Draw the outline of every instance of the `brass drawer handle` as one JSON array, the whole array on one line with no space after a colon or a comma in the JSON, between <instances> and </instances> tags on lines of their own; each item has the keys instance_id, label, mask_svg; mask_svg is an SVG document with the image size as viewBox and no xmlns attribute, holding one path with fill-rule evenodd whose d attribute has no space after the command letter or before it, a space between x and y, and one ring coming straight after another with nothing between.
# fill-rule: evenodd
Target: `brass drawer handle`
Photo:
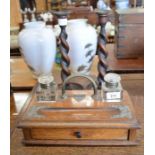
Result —
<instances>
[{"instance_id":1,"label":"brass drawer handle","mask_svg":"<svg viewBox=\"0 0 155 155\"><path fill-rule=\"evenodd\" d=\"M82 136L80 131L76 131L78 132L74 132L74 133L77 138L81 138Z\"/></svg>"}]
</instances>

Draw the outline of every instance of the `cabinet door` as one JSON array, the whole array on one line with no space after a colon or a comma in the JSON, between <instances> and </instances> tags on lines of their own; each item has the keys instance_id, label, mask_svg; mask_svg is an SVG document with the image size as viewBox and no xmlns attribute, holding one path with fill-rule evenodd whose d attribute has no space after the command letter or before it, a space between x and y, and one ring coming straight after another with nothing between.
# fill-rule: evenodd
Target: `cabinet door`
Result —
<instances>
[{"instance_id":1,"label":"cabinet door","mask_svg":"<svg viewBox=\"0 0 155 155\"><path fill-rule=\"evenodd\" d=\"M37 12L46 11L47 9L48 0L36 0L36 4Z\"/></svg>"},{"instance_id":2,"label":"cabinet door","mask_svg":"<svg viewBox=\"0 0 155 155\"><path fill-rule=\"evenodd\" d=\"M10 0L10 21L11 27L15 27L18 26L19 28L19 23L23 22L22 21L22 17L20 11L20 7L19 0Z\"/></svg>"}]
</instances>

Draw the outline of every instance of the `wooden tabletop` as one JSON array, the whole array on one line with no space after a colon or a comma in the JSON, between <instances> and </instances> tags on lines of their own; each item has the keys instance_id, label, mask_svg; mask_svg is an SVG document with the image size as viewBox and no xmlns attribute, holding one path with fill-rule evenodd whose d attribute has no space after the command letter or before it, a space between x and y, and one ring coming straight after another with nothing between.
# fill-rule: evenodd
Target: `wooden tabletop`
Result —
<instances>
[{"instance_id":1,"label":"wooden tabletop","mask_svg":"<svg viewBox=\"0 0 155 155\"><path fill-rule=\"evenodd\" d=\"M140 144L138 146L122 147L94 147L81 147L77 146L73 147L69 146L64 147L62 146L57 147L51 146L38 146L40 147L34 146L27 146L29 147L24 146L21 142L23 138L22 131L19 129L15 128L13 131L11 138L11 155L61 155L61 154L68 155L104 155L102 154L109 155L143 155L144 153L144 140L143 142L144 136L144 131L143 127L144 113L144 84L143 86L144 79L143 74L139 74L133 75L125 74L127 75L122 75L124 76L122 82L124 90L125 88L129 93L133 102L137 118L139 121L142 128L138 131L138 139L140 140Z\"/></svg>"},{"instance_id":2,"label":"wooden tabletop","mask_svg":"<svg viewBox=\"0 0 155 155\"><path fill-rule=\"evenodd\" d=\"M34 79L31 72L28 68L23 59L24 58L18 57L20 58L11 58L11 62L10 60L11 66L11 84L14 90L30 90L35 85L36 81L36 79ZM107 60L108 62L109 68L108 70L113 72L120 73L143 73L144 71L144 60L143 58L135 59L116 59L114 52L114 44L108 44L107 47L109 55ZM60 72L61 68L57 65L56 64L53 68L53 71L52 71L55 78L56 82L60 83L61 81L60 77ZM94 59L93 64L91 70L92 75L97 75L97 67L98 59L97 55Z\"/></svg>"}]
</instances>

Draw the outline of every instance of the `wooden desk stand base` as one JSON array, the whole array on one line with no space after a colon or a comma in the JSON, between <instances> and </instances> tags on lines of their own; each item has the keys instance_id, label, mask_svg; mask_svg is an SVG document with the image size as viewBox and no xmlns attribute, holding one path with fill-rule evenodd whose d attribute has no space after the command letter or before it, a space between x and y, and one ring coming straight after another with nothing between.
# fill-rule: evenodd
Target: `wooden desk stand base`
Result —
<instances>
[{"instance_id":1,"label":"wooden desk stand base","mask_svg":"<svg viewBox=\"0 0 155 155\"><path fill-rule=\"evenodd\" d=\"M98 145L113 145L117 146L122 145L137 145L138 143L136 139L136 132L140 127L135 116L133 105L128 93L124 90L123 97L123 101L115 103L103 102L94 100L91 105L84 106L73 102L73 98L69 98L59 101L55 102L51 102L41 103L36 102L35 87L31 95L21 113L21 119L18 125L18 127L22 129L24 137L23 141L25 144L32 145L87 145L93 146ZM71 95L76 91L70 91ZM79 91L84 93L90 91Z\"/></svg>"}]
</instances>

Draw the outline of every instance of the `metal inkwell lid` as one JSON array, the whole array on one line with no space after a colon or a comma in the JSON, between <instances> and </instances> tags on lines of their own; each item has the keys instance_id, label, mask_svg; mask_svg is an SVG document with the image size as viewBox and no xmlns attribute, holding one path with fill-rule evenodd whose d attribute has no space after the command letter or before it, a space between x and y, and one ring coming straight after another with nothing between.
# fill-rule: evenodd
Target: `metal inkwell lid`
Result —
<instances>
[{"instance_id":1,"label":"metal inkwell lid","mask_svg":"<svg viewBox=\"0 0 155 155\"><path fill-rule=\"evenodd\" d=\"M54 79L53 76L49 75L41 75L40 77L39 75L38 81L41 87L42 88L46 89L47 88L50 86L54 85L53 84Z\"/></svg>"},{"instance_id":2,"label":"metal inkwell lid","mask_svg":"<svg viewBox=\"0 0 155 155\"><path fill-rule=\"evenodd\" d=\"M121 79L120 75L119 75L115 73L109 73L105 75L104 78L106 87L111 88L117 88L121 80Z\"/></svg>"}]
</instances>

